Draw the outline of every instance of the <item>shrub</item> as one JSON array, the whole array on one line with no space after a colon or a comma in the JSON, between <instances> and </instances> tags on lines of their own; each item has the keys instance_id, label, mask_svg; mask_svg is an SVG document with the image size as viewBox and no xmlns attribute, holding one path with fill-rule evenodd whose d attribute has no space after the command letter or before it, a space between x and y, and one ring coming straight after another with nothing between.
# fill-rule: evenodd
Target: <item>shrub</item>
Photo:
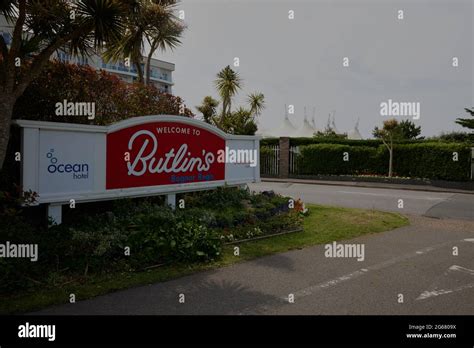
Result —
<instances>
[{"instance_id":1,"label":"shrub","mask_svg":"<svg viewBox=\"0 0 474 348\"><path fill-rule=\"evenodd\" d=\"M86 275L106 272L140 270L148 266L170 262L194 263L214 260L220 256L223 241L248 238L282 231L300 225L299 212L288 209L288 198L269 192L251 195L248 190L234 187L225 187L217 190L198 192L186 195L186 209L173 211L156 198L126 199L118 200L108 204L90 203L78 205L72 214L65 214L63 224L49 228L37 226L23 215L26 210L16 206L17 200L9 195L0 195L0 207L5 208L0 217L0 240L18 243L38 243L40 253L38 261L33 263L27 259L0 259L0 293L10 293L15 290L61 285L79 277L84 281ZM125 247L130 247L130 255L125 255Z\"/></svg>"},{"instance_id":2,"label":"shrub","mask_svg":"<svg viewBox=\"0 0 474 348\"><path fill-rule=\"evenodd\" d=\"M394 148L394 172L395 176L458 181L470 180L470 162L471 150L469 144L455 143L423 142L407 144L397 144ZM354 175L367 174L386 175L388 170L388 152L385 146L379 146L377 149L365 146L353 146L334 144L316 144L299 147L301 154L298 159L299 163L299 174L310 175ZM343 152L349 153L349 161L343 161ZM458 152L458 161L453 161L453 152Z\"/></svg>"},{"instance_id":3,"label":"shrub","mask_svg":"<svg viewBox=\"0 0 474 348\"><path fill-rule=\"evenodd\" d=\"M370 172L372 168L372 159L376 156L377 150L371 147L363 146L353 146L334 144L316 144L299 147L301 154L298 159L299 163L299 170L300 174L335 174L339 175L343 174L348 175L364 174ZM343 160L345 151L349 155L348 161Z\"/></svg>"},{"instance_id":4,"label":"shrub","mask_svg":"<svg viewBox=\"0 0 474 348\"><path fill-rule=\"evenodd\" d=\"M80 66L56 61L50 62L48 66L31 84L25 91L16 104L14 110L13 118L34 120L105 125L129 118L139 116L159 114L194 116L190 109L184 107L184 112L180 114L180 107L183 103L182 98L161 92L153 86L147 86L140 84L129 84L123 81L118 77L102 70L97 71L89 66ZM70 102L94 102L96 115L94 120L89 120L85 117L55 116L56 102L63 102L64 99Z\"/></svg>"},{"instance_id":5,"label":"shrub","mask_svg":"<svg viewBox=\"0 0 474 348\"><path fill-rule=\"evenodd\" d=\"M452 142L463 142L474 143L474 133L460 132L451 132L447 133L442 133L441 135L434 137L430 138L429 140L433 141Z\"/></svg>"},{"instance_id":6,"label":"shrub","mask_svg":"<svg viewBox=\"0 0 474 348\"><path fill-rule=\"evenodd\" d=\"M188 208L189 207L220 207L222 210L228 207L235 208L242 208L244 200L248 200L250 197L250 193L248 190L237 187L218 187L217 189L191 193L184 196Z\"/></svg>"},{"instance_id":7,"label":"shrub","mask_svg":"<svg viewBox=\"0 0 474 348\"><path fill-rule=\"evenodd\" d=\"M458 181L469 180L470 176L470 162L471 150L469 146L455 143L420 143L422 144L398 145L394 148L394 170L397 175L401 176ZM453 162L453 153L458 152L458 160Z\"/></svg>"}]
</instances>

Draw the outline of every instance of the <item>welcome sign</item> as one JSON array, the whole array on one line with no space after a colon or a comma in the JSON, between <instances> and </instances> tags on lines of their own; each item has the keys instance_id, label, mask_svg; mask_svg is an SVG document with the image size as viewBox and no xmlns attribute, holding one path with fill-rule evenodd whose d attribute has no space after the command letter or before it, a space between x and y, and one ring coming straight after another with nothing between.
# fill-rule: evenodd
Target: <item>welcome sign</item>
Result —
<instances>
[{"instance_id":1,"label":"welcome sign","mask_svg":"<svg viewBox=\"0 0 474 348\"><path fill-rule=\"evenodd\" d=\"M142 125L134 126L107 134L107 149L106 188L111 189L184 183L221 180L225 180L225 164L218 160L220 153L225 150L226 143L225 138L206 129L194 125L172 122L155 122Z\"/></svg>"},{"instance_id":2,"label":"welcome sign","mask_svg":"<svg viewBox=\"0 0 474 348\"><path fill-rule=\"evenodd\" d=\"M19 120L14 122L22 128L22 185L24 190L31 190L39 194L38 203L46 203L58 205L69 204L71 199L77 202L95 201L127 197L135 197L155 195L165 195L213 188L224 185L237 185L260 181L259 165L245 159L231 160L236 158L235 154L245 153L256 154L254 159L258 164L259 146L259 137L230 135L204 122L181 116L156 115L132 118L109 126L96 126L76 124Z\"/></svg>"}]
</instances>

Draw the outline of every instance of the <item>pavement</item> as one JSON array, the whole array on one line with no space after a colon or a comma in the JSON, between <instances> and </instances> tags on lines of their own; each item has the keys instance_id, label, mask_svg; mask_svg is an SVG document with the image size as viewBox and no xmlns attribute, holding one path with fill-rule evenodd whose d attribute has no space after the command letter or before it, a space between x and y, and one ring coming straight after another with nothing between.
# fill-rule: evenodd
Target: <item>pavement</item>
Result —
<instances>
[{"instance_id":1,"label":"pavement","mask_svg":"<svg viewBox=\"0 0 474 348\"><path fill-rule=\"evenodd\" d=\"M409 217L411 224L394 230L360 237L339 243L364 245L364 261L358 261L355 257L333 258L325 256L325 245L320 245L274 255L188 276L173 280L116 292L88 300L48 308L33 314L95 315L114 314L174 315L187 314L233 314L237 315L258 314L419 314L474 314L474 218L472 214L474 196L454 193L397 190L279 183L262 183L250 186L255 191L271 189L281 193L302 197L306 202L402 212ZM404 209L397 208L398 199L404 199ZM239 252L245 255L245 243ZM180 294L184 294L184 303L180 303Z\"/></svg>"}]
</instances>

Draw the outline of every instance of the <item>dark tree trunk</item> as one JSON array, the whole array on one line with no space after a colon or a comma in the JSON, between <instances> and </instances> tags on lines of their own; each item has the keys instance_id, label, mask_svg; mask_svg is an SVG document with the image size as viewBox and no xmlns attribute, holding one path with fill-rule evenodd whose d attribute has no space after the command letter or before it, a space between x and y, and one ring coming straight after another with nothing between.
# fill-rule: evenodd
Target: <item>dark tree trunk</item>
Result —
<instances>
[{"instance_id":1,"label":"dark tree trunk","mask_svg":"<svg viewBox=\"0 0 474 348\"><path fill-rule=\"evenodd\" d=\"M146 85L150 85L150 81L151 75L150 77L151 71L151 61L154 51L155 53L156 47L156 43L157 42L153 41L150 48L150 51L147 57L146 66Z\"/></svg>"},{"instance_id":2,"label":"dark tree trunk","mask_svg":"<svg viewBox=\"0 0 474 348\"><path fill-rule=\"evenodd\" d=\"M11 122L13 111L13 107L15 103L15 99L13 96L9 95L4 92L0 92L0 171L3 167L10 135L10 130Z\"/></svg>"}]
</instances>

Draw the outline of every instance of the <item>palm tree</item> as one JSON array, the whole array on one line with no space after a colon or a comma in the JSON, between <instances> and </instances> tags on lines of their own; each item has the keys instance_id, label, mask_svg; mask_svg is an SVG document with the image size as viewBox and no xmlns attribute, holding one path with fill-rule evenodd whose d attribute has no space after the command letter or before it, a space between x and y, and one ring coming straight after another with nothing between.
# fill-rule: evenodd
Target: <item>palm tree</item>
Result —
<instances>
[{"instance_id":1,"label":"palm tree","mask_svg":"<svg viewBox=\"0 0 474 348\"><path fill-rule=\"evenodd\" d=\"M261 115L261 113L265 107L265 102L263 93L255 92L250 94L249 93L247 101L250 106L250 112L257 117Z\"/></svg>"},{"instance_id":2,"label":"palm tree","mask_svg":"<svg viewBox=\"0 0 474 348\"><path fill-rule=\"evenodd\" d=\"M59 49L64 49L76 55L81 54L86 55L93 49L101 50L108 44L123 36L125 32L125 21L131 0L82 0L76 1L58 0L29 1L25 0L1 0L0 5L0 13L14 27L10 47L0 35L0 169L2 168L10 135L10 128L14 105L28 86L41 72L47 64L52 54Z\"/></svg>"},{"instance_id":3,"label":"palm tree","mask_svg":"<svg viewBox=\"0 0 474 348\"><path fill-rule=\"evenodd\" d=\"M206 96L203 100L201 104L202 105L196 106L197 110L203 114L203 118L206 123L210 123L211 124L215 123L215 118L217 109L219 102L210 96Z\"/></svg>"},{"instance_id":4,"label":"palm tree","mask_svg":"<svg viewBox=\"0 0 474 348\"><path fill-rule=\"evenodd\" d=\"M104 59L116 61L128 57L136 68L138 77L138 82L142 83L145 82L144 76L147 76L145 83L150 84L150 62L155 51L159 48L163 50L167 48L173 49L181 43L179 39L185 28L184 24L173 14L177 1L175 0L130 0L128 8L129 9L127 18L125 35L112 42L104 54ZM150 43L150 51L148 54L146 62L146 73L143 69L143 53L145 49L145 42Z\"/></svg>"},{"instance_id":5,"label":"palm tree","mask_svg":"<svg viewBox=\"0 0 474 348\"><path fill-rule=\"evenodd\" d=\"M241 87L242 82L237 72L233 71L228 65L217 74L217 78L215 81L215 85L220 96L222 101L222 108L221 123L223 123L226 116L230 114L231 110L231 106L232 98L242 86Z\"/></svg>"},{"instance_id":6,"label":"palm tree","mask_svg":"<svg viewBox=\"0 0 474 348\"><path fill-rule=\"evenodd\" d=\"M150 46L149 52L147 56L146 67L146 84L150 85L151 67L151 60L153 55L157 49L164 51L168 48L172 50L181 44L180 38L186 27L173 13L177 2L173 0L168 1L168 3L152 4L149 5L146 12L146 20L149 25L149 29L147 32L147 40Z\"/></svg>"}]
</instances>

